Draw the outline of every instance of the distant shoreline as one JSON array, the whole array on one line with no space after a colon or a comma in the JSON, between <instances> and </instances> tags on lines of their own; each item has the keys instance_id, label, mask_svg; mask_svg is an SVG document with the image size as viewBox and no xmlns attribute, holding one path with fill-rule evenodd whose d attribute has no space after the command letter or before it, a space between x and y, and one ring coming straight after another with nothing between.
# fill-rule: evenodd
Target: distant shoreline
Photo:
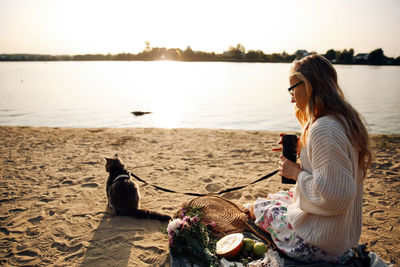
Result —
<instances>
[{"instance_id":1,"label":"distant shoreline","mask_svg":"<svg viewBox=\"0 0 400 267\"><path fill-rule=\"evenodd\" d=\"M229 50L222 53L194 51L189 47L185 50L174 48L170 49L164 48L148 48L141 52L136 54L129 53L109 54L55 55L18 53L12 54L0 54L0 62L9 61L164 61L162 60L185 62L234 62L257 63L289 63L296 59L302 58L308 55L315 54L317 52L308 52L305 50L298 50L293 54L289 54L285 52L279 53L266 54L260 50L252 50L246 51L244 47L239 44L235 47L230 47ZM330 49L323 55L334 64L359 65L400 65L400 57L393 58L385 57L383 49L377 49L368 53L361 53L354 55L354 49L339 51Z\"/></svg>"},{"instance_id":2,"label":"distant shoreline","mask_svg":"<svg viewBox=\"0 0 400 267\"><path fill-rule=\"evenodd\" d=\"M107 61L118 62L124 61L129 62L136 62L134 61L141 62L155 62L164 61L187 62L213 62L218 63L216 62L238 63L290 63L292 62L284 61L247 61L225 60L171 60L167 59L153 60L111 60L105 59L89 60L91 59L83 60L4 60L0 59L0 63L3 62L97 62L103 62ZM378 66L400 66L400 64L379 64L357 63L350 63L336 62L332 62L333 65L355 65Z\"/></svg>"}]
</instances>

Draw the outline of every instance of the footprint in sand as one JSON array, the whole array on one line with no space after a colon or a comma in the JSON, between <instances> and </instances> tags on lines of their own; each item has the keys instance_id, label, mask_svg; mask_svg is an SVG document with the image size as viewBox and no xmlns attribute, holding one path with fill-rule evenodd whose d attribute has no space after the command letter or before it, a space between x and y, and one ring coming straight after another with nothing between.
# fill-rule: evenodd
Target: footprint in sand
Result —
<instances>
[{"instance_id":1,"label":"footprint in sand","mask_svg":"<svg viewBox=\"0 0 400 267\"><path fill-rule=\"evenodd\" d=\"M205 183L210 183L214 180L211 178L205 178L201 180Z\"/></svg>"},{"instance_id":2,"label":"footprint in sand","mask_svg":"<svg viewBox=\"0 0 400 267\"><path fill-rule=\"evenodd\" d=\"M206 185L205 188L208 192L213 193L218 192L222 190L224 186L222 183L220 183L216 182L218 183L214 183L208 184Z\"/></svg>"},{"instance_id":3,"label":"footprint in sand","mask_svg":"<svg viewBox=\"0 0 400 267\"><path fill-rule=\"evenodd\" d=\"M86 177L88 178L84 178L83 181L86 182L91 182L96 179L94 178L96 177Z\"/></svg>"},{"instance_id":4,"label":"footprint in sand","mask_svg":"<svg viewBox=\"0 0 400 267\"><path fill-rule=\"evenodd\" d=\"M29 222L32 224L37 224L41 222L44 218L42 216L38 216L30 219L28 219L28 223Z\"/></svg>"},{"instance_id":5,"label":"footprint in sand","mask_svg":"<svg viewBox=\"0 0 400 267\"><path fill-rule=\"evenodd\" d=\"M61 182L61 184L66 185L72 185L75 183L71 180L65 180Z\"/></svg>"},{"instance_id":6,"label":"footprint in sand","mask_svg":"<svg viewBox=\"0 0 400 267\"><path fill-rule=\"evenodd\" d=\"M81 258L85 255L85 251L83 248L78 251L69 255L64 258L67 262L68 261L74 258Z\"/></svg>"},{"instance_id":7,"label":"footprint in sand","mask_svg":"<svg viewBox=\"0 0 400 267\"><path fill-rule=\"evenodd\" d=\"M82 249L83 247L82 243L79 243L75 245L70 245L63 241L60 242L54 241L52 245L52 247L54 247L60 252L67 255L70 255L75 253Z\"/></svg>"},{"instance_id":8,"label":"footprint in sand","mask_svg":"<svg viewBox=\"0 0 400 267\"><path fill-rule=\"evenodd\" d=\"M16 253L16 255L23 256L33 257L37 257L38 256L38 252L35 251L30 249L27 249Z\"/></svg>"},{"instance_id":9,"label":"footprint in sand","mask_svg":"<svg viewBox=\"0 0 400 267\"><path fill-rule=\"evenodd\" d=\"M3 227L0 228L0 233L2 233L7 236L11 233L10 232L7 228Z\"/></svg>"},{"instance_id":10,"label":"footprint in sand","mask_svg":"<svg viewBox=\"0 0 400 267\"><path fill-rule=\"evenodd\" d=\"M15 208L17 209L13 209L9 210L9 213L15 213L12 215L16 215L26 210L27 209Z\"/></svg>"},{"instance_id":11,"label":"footprint in sand","mask_svg":"<svg viewBox=\"0 0 400 267\"><path fill-rule=\"evenodd\" d=\"M245 196L244 194L244 199L250 202L250 201L254 201L254 195L246 194Z\"/></svg>"},{"instance_id":12,"label":"footprint in sand","mask_svg":"<svg viewBox=\"0 0 400 267\"><path fill-rule=\"evenodd\" d=\"M378 197L384 195L382 193L371 191L367 192L370 193L368 194L374 197Z\"/></svg>"},{"instance_id":13,"label":"footprint in sand","mask_svg":"<svg viewBox=\"0 0 400 267\"><path fill-rule=\"evenodd\" d=\"M140 241L144 239L144 236L139 234L137 235L136 233L133 237L129 238L129 241Z\"/></svg>"},{"instance_id":14,"label":"footprint in sand","mask_svg":"<svg viewBox=\"0 0 400 267\"><path fill-rule=\"evenodd\" d=\"M9 264L19 266L38 266L41 262L41 260L39 256L40 255L40 251L38 249L34 248L29 248L28 249L26 245L19 245L15 247L14 253L10 253L7 257L10 258L8 262Z\"/></svg>"},{"instance_id":15,"label":"footprint in sand","mask_svg":"<svg viewBox=\"0 0 400 267\"><path fill-rule=\"evenodd\" d=\"M376 217L376 219L381 220L385 219L380 217L382 216L378 216L379 213L384 213L384 210L378 209L379 210L374 210L369 213L369 216Z\"/></svg>"},{"instance_id":16,"label":"footprint in sand","mask_svg":"<svg viewBox=\"0 0 400 267\"><path fill-rule=\"evenodd\" d=\"M52 201L54 201L54 199L43 197L38 200L41 202L43 202L48 203Z\"/></svg>"},{"instance_id":17,"label":"footprint in sand","mask_svg":"<svg viewBox=\"0 0 400 267\"><path fill-rule=\"evenodd\" d=\"M223 198L235 200L240 199L242 195L242 193L238 191L234 191L236 192L229 192L222 195Z\"/></svg>"},{"instance_id":18,"label":"footprint in sand","mask_svg":"<svg viewBox=\"0 0 400 267\"><path fill-rule=\"evenodd\" d=\"M91 130L87 130L91 133L97 133L102 132L105 130L103 129L89 129Z\"/></svg>"},{"instance_id":19,"label":"footprint in sand","mask_svg":"<svg viewBox=\"0 0 400 267\"><path fill-rule=\"evenodd\" d=\"M84 183L86 184L82 184L81 187L88 188L96 188L100 186L96 183Z\"/></svg>"},{"instance_id":20,"label":"footprint in sand","mask_svg":"<svg viewBox=\"0 0 400 267\"><path fill-rule=\"evenodd\" d=\"M127 240L124 236L119 235L111 238L109 238L103 241L104 245L106 245L106 247L107 247L120 244L128 241Z\"/></svg>"},{"instance_id":21,"label":"footprint in sand","mask_svg":"<svg viewBox=\"0 0 400 267\"><path fill-rule=\"evenodd\" d=\"M9 261L7 262L10 263L11 265L20 266L39 266L41 262L41 260L38 256L38 253L35 252L30 250L25 250L27 251L22 251L10 256L11 257Z\"/></svg>"},{"instance_id":22,"label":"footprint in sand","mask_svg":"<svg viewBox=\"0 0 400 267\"><path fill-rule=\"evenodd\" d=\"M80 258L84 256L85 252L85 247L81 242L73 245L67 243L63 241L60 242L54 241L52 245L52 247L56 248L64 257L65 258L63 259L68 261L74 258Z\"/></svg>"},{"instance_id":23,"label":"footprint in sand","mask_svg":"<svg viewBox=\"0 0 400 267\"><path fill-rule=\"evenodd\" d=\"M99 162L92 161L89 161L85 162L81 162L82 164L91 165L95 165L99 163Z\"/></svg>"},{"instance_id":24,"label":"footprint in sand","mask_svg":"<svg viewBox=\"0 0 400 267\"><path fill-rule=\"evenodd\" d=\"M146 250L138 256L139 259L148 264L154 264L159 263L163 261L163 256L161 255L165 253L165 250L160 249L154 246L149 246L151 247L144 247L142 248Z\"/></svg>"},{"instance_id":25,"label":"footprint in sand","mask_svg":"<svg viewBox=\"0 0 400 267\"><path fill-rule=\"evenodd\" d=\"M138 256L139 259L145 263L150 264L152 265L160 262L163 261L163 256L156 255L152 255L154 254L148 252L144 252Z\"/></svg>"},{"instance_id":26,"label":"footprint in sand","mask_svg":"<svg viewBox=\"0 0 400 267\"><path fill-rule=\"evenodd\" d=\"M387 162L379 163L381 162L377 163L377 169L386 170L393 166L393 163L389 162Z\"/></svg>"},{"instance_id":27,"label":"footprint in sand","mask_svg":"<svg viewBox=\"0 0 400 267\"><path fill-rule=\"evenodd\" d=\"M34 238L38 237L41 233L41 231L37 228L31 227L27 229L23 234L24 237L27 238Z\"/></svg>"}]
</instances>

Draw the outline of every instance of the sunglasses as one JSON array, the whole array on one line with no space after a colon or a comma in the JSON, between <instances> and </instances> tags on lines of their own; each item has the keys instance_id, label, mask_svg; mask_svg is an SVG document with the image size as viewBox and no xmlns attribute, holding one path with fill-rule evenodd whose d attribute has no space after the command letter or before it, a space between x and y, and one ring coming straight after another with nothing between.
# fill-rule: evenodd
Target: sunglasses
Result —
<instances>
[{"instance_id":1,"label":"sunglasses","mask_svg":"<svg viewBox=\"0 0 400 267\"><path fill-rule=\"evenodd\" d=\"M294 92L293 91L295 88L296 87L302 83L304 82L302 81L299 82L288 88L288 90L292 97L293 95L294 97Z\"/></svg>"}]
</instances>

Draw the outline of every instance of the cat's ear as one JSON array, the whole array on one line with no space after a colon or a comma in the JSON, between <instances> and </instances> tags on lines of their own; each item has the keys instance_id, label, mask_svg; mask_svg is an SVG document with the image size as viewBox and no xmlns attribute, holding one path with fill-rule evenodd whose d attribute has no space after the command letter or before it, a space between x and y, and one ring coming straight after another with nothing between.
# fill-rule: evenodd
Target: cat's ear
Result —
<instances>
[{"instance_id":1,"label":"cat's ear","mask_svg":"<svg viewBox=\"0 0 400 267\"><path fill-rule=\"evenodd\" d=\"M119 158L119 155L117 153L113 156L116 158Z\"/></svg>"},{"instance_id":2,"label":"cat's ear","mask_svg":"<svg viewBox=\"0 0 400 267\"><path fill-rule=\"evenodd\" d=\"M104 156L104 158L106 161L110 161L112 159Z\"/></svg>"}]
</instances>

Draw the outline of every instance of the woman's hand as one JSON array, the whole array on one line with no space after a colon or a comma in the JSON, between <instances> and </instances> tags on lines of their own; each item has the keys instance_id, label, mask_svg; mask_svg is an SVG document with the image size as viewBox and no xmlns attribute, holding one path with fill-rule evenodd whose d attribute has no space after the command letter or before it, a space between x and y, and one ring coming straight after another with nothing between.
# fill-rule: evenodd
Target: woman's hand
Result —
<instances>
[{"instance_id":1,"label":"woman's hand","mask_svg":"<svg viewBox=\"0 0 400 267\"><path fill-rule=\"evenodd\" d=\"M286 133L281 133L280 136L280 138L277 144L282 145L283 141L282 140L282 136L286 135ZM281 147L277 148L273 148L272 151L278 152L283 150L283 148Z\"/></svg>"},{"instance_id":2,"label":"woman's hand","mask_svg":"<svg viewBox=\"0 0 400 267\"><path fill-rule=\"evenodd\" d=\"M279 170L278 174L287 178L297 181L298 176L302 170L300 166L300 164L292 162L282 155L280 157L281 161L279 163Z\"/></svg>"}]
</instances>

